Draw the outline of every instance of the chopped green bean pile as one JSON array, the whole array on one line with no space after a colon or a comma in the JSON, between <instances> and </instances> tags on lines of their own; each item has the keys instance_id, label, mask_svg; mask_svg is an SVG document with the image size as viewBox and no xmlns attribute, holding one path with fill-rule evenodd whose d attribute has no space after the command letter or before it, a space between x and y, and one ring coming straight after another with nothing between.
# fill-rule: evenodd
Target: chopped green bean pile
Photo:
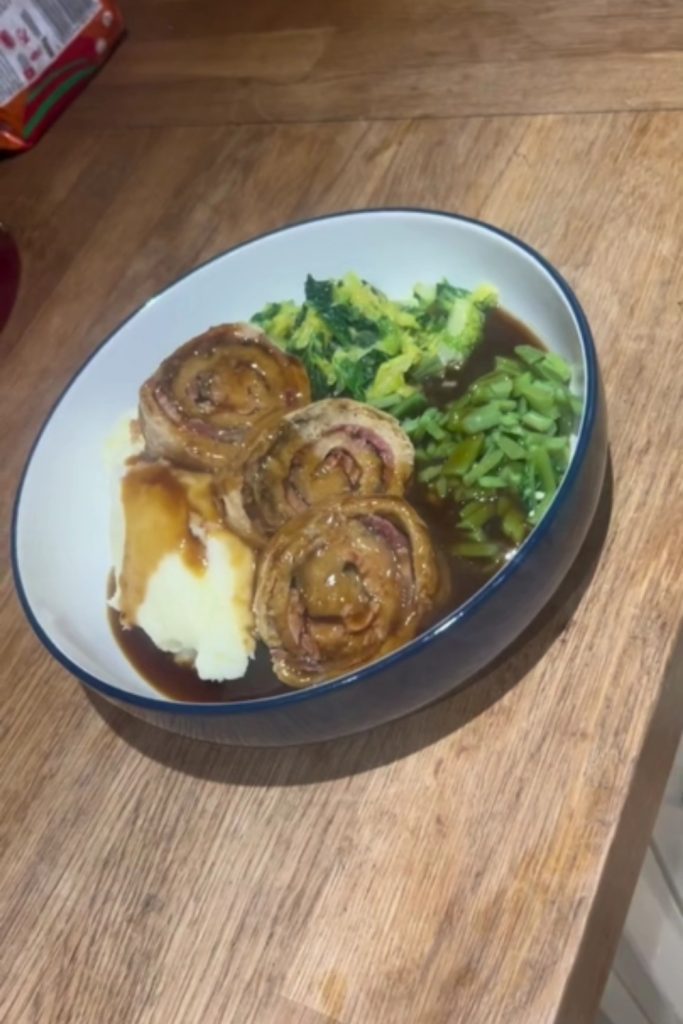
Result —
<instances>
[{"instance_id":1,"label":"chopped green bean pile","mask_svg":"<svg viewBox=\"0 0 683 1024\"><path fill-rule=\"evenodd\" d=\"M522 344L515 349L516 358L496 357L495 370L477 379L462 396L443 408L428 408L418 416L403 419L402 425L415 445L418 479L436 504L451 500L457 507L457 539L451 551L461 557L500 561L510 549L518 546L549 505L569 463L571 438L582 403L569 389L571 370L559 356Z\"/></svg>"}]
</instances>

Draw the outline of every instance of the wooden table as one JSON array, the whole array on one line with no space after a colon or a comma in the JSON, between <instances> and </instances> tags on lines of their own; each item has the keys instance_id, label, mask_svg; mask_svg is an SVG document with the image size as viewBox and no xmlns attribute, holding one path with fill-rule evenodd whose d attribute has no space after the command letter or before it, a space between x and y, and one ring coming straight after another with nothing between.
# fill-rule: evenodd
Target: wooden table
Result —
<instances>
[{"instance_id":1,"label":"wooden table","mask_svg":"<svg viewBox=\"0 0 683 1024\"><path fill-rule=\"evenodd\" d=\"M42 649L21 615L5 561L0 598L2 666L0 865L0 1020L45 1024L227 1024L541 1024L592 1021L683 720L683 691L675 649L681 609L683 218L683 21L680 3L438 0L225 3L194 0L133 0L125 5L130 35L100 76L33 152L0 166L0 214L16 234L25 266L19 302L0 341L3 539L20 470L38 426L69 377L106 332L149 295L198 262L242 239L291 219L349 207L407 204L458 210L500 224L541 249L573 282L593 324L609 403L613 477L585 550L559 596L513 653L466 692L404 721L347 741L296 750L252 751L205 746L163 734L91 699Z\"/></svg>"}]
</instances>

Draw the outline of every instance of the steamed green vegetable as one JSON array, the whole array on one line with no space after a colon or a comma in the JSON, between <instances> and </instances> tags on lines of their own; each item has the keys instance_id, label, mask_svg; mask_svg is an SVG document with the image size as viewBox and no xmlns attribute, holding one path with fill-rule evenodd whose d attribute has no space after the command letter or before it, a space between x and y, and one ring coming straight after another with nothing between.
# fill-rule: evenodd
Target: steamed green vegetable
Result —
<instances>
[{"instance_id":1,"label":"steamed green vegetable","mask_svg":"<svg viewBox=\"0 0 683 1024\"><path fill-rule=\"evenodd\" d=\"M374 405L395 415L414 443L418 486L422 499L452 511L454 555L494 567L518 546L549 505L569 463L571 440L580 410L580 402L570 389L571 370L560 356L530 345L518 345L513 356L498 356L491 371L477 378L457 399L440 408L429 404L428 385L445 374L452 380L483 339L487 313L498 304L497 292L486 284L468 292L444 280L435 285L417 284L409 301L398 303L350 272L338 280L306 279L304 303L284 302L269 304L252 318L277 343L300 358L309 373L314 399L343 395Z\"/></svg>"},{"instance_id":2,"label":"steamed green vegetable","mask_svg":"<svg viewBox=\"0 0 683 1024\"><path fill-rule=\"evenodd\" d=\"M486 311L497 304L497 293L490 286L482 286L471 292L456 288L444 280L432 288L416 285L412 301L401 303L390 300L383 293L351 272L339 280L320 281L308 276L305 287L305 302L299 307L292 302L269 304L252 318L275 341L300 358L309 372L314 398L345 395L393 412L415 396L421 396L421 382L449 367L461 366L482 338Z\"/></svg>"},{"instance_id":3,"label":"steamed green vegetable","mask_svg":"<svg viewBox=\"0 0 683 1024\"><path fill-rule=\"evenodd\" d=\"M436 502L451 501L456 506L458 539L453 550L464 557L489 559L492 542L497 542L495 558L504 557L507 548L516 547L542 515L552 499L570 460L570 440L580 409L580 400L569 391L570 369L559 356L526 346L516 347L516 359L498 357L493 371L477 379L462 396L443 408L428 408L418 416L403 419L402 425L415 444L418 480Z\"/></svg>"}]
</instances>

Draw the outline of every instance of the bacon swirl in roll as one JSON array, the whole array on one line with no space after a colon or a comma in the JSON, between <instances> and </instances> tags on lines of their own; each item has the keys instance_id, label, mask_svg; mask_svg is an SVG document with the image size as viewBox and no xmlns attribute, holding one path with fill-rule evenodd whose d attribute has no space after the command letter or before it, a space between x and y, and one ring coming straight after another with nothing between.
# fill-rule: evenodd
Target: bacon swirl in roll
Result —
<instances>
[{"instance_id":1,"label":"bacon swirl in roll","mask_svg":"<svg viewBox=\"0 0 683 1024\"><path fill-rule=\"evenodd\" d=\"M271 540L262 555L254 604L257 632L270 649L274 671L284 684L300 688L323 679L330 679L379 658L416 636L437 604L444 599L447 586L425 524L409 504L399 497L347 497L314 508L288 521Z\"/></svg>"},{"instance_id":2,"label":"bacon swirl in roll","mask_svg":"<svg viewBox=\"0 0 683 1024\"><path fill-rule=\"evenodd\" d=\"M414 451L410 440L393 417L350 399L333 399L319 401L287 415L264 432L251 449L239 475L226 476L219 484L224 501L226 517L233 529L257 546L262 546L288 519L322 503L346 495L403 495L413 471Z\"/></svg>"},{"instance_id":3,"label":"bacon swirl in roll","mask_svg":"<svg viewBox=\"0 0 683 1024\"><path fill-rule=\"evenodd\" d=\"M298 359L281 351L261 331L245 324L229 324L213 328L183 345L165 360L141 388L139 408L141 425L148 454L188 468L211 470L235 468L241 464L250 445L269 420L305 405L310 401L310 387L306 371Z\"/></svg>"}]
</instances>

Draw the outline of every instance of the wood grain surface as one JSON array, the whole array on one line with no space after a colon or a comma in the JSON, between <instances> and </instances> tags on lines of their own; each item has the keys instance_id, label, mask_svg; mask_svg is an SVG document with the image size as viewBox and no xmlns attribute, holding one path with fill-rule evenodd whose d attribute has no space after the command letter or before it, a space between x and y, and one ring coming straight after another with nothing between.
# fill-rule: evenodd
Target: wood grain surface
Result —
<instances>
[{"instance_id":1,"label":"wood grain surface","mask_svg":"<svg viewBox=\"0 0 683 1024\"><path fill-rule=\"evenodd\" d=\"M680 632L683 564L682 426L683 214L683 27L680 3L430 2L225 4L139 1L125 6L131 34L101 75L34 151L0 166L0 214L15 234L24 261L20 298L0 341L0 499L2 511L0 785L0 1020L15 1024L455 1024L580 1024L592 1021L683 721ZM284 751L230 750L165 735L92 698L45 653L20 614L5 553L14 491L33 438L59 391L102 336L155 290L226 246L296 217L383 203L441 207L488 219L538 246L575 285L594 330L608 398L612 468L587 545L559 594L514 650L467 691L405 720L347 741Z\"/></svg>"},{"instance_id":2,"label":"wood grain surface","mask_svg":"<svg viewBox=\"0 0 683 1024\"><path fill-rule=\"evenodd\" d=\"M81 124L148 125L205 124L424 117L437 118L474 115L677 108L683 107L683 8L678 0L577 0L420 0L300 0L296 3L273 0L230 5L183 0L138 0L126 10L132 36L116 60L104 69L97 91L88 92L72 115Z\"/></svg>"}]
</instances>

